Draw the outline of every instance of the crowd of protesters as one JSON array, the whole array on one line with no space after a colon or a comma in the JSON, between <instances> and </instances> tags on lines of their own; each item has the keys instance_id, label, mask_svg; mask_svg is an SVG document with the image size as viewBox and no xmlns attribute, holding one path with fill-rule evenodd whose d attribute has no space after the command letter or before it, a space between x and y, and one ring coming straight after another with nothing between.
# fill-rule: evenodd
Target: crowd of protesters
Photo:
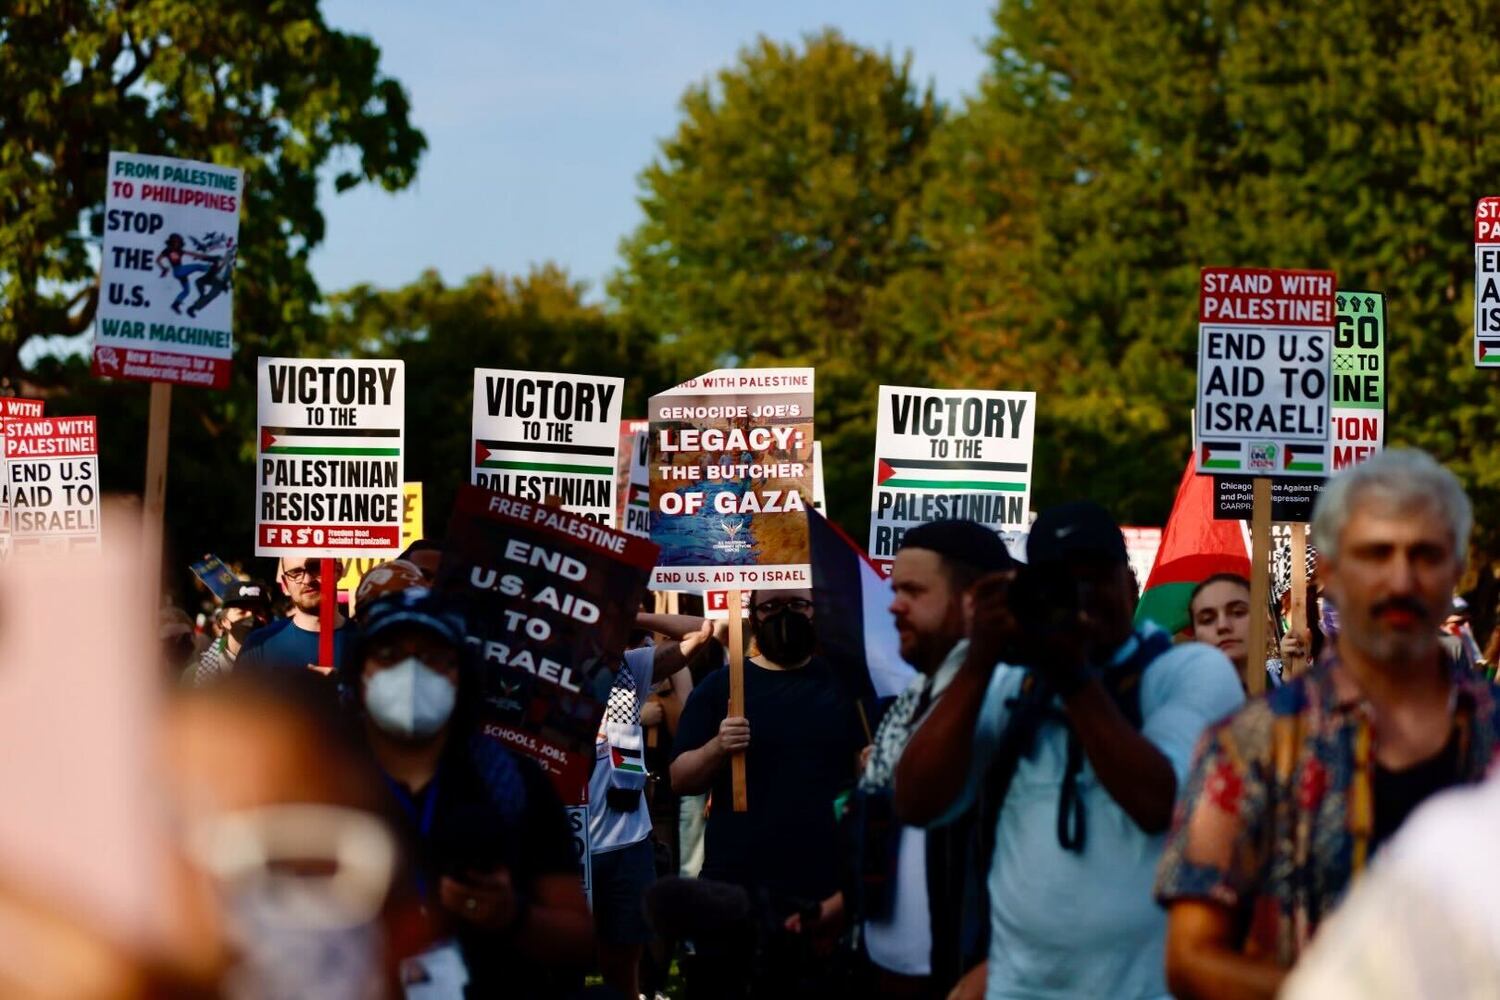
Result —
<instances>
[{"instance_id":1,"label":"crowd of protesters","mask_svg":"<svg viewBox=\"0 0 1500 1000\"><path fill-rule=\"evenodd\" d=\"M1107 511L1085 500L1042 511L1018 561L987 526L943 520L908 530L892 566L890 616L914 681L886 704L850 691L819 640L825 614L811 590L768 590L749 594L743 709L732 713L726 629L698 616L637 612L599 727L587 796L588 892L567 811L541 766L483 733L479 676L462 617L431 586L443 553L430 541L365 574L351 619L335 616L335 670L317 669L319 615L334 591L318 559L280 559L272 587L251 579L233 584L212 618L213 641L199 652L188 617L168 610L159 620L159 655L181 683L167 716L168 791L194 831L194 859L216 885L224 945L196 967L147 970L145 995L496 997L578 996L1016 998L1490 995L1500 984L1500 942L1486 906L1496 882L1468 865L1490 856L1480 832L1497 812L1495 789L1442 791L1481 783L1496 753L1500 709L1458 589L1472 524L1469 502L1455 477L1422 452L1389 450L1331 479L1310 525L1319 563L1308 622L1293 622L1274 657L1250 646L1251 585L1233 572L1210 575L1193 589L1180 635L1135 618L1138 589L1121 532ZM743 755L748 809L735 809L734 760ZM1247 698L1247 678L1265 666L1267 695Z\"/></svg>"}]
</instances>

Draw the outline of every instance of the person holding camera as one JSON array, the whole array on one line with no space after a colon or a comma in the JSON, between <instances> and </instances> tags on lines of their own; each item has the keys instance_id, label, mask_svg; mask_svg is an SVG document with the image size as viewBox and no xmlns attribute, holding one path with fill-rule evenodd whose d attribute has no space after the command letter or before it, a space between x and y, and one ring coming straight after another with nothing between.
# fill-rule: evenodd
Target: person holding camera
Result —
<instances>
[{"instance_id":1,"label":"person holding camera","mask_svg":"<svg viewBox=\"0 0 1500 1000\"><path fill-rule=\"evenodd\" d=\"M973 807L979 809L982 857L989 858L990 941L986 993L989 998L1055 996L1160 997L1167 993L1163 969L1165 919L1151 897L1153 880L1176 796L1200 732L1244 702L1239 679L1222 652L1200 643L1178 644L1152 624L1132 625L1138 590L1120 530L1105 510L1089 501L1052 507L1037 519L1028 538L1028 564L1012 584L1001 575L981 579L969 595L969 637L957 675L908 743L895 772L895 807L902 822L937 826Z\"/></svg>"},{"instance_id":2,"label":"person holding camera","mask_svg":"<svg viewBox=\"0 0 1500 1000\"><path fill-rule=\"evenodd\" d=\"M475 672L467 657L463 620L424 588L413 588L380 597L364 610L352 655L341 665L341 686L390 797L391 807L408 847L409 889L418 903L425 949L402 961L402 982L427 986L430 996L558 997L578 987L593 950L592 920L582 891L567 818L559 798L538 766L480 733Z\"/></svg>"}]
</instances>

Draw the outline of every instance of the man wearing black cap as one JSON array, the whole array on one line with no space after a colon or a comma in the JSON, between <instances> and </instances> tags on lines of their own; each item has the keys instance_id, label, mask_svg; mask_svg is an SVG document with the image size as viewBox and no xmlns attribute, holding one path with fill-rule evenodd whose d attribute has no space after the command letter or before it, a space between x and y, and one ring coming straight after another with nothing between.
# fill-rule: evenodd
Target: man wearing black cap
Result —
<instances>
[{"instance_id":1,"label":"man wearing black cap","mask_svg":"<svg viewBox=\"0 0 1500 1000\"><path fill-rule=\"evenodd\" d=\"M191 673L190 682L193 686L202 686L230 672L249 633L255 629L269 622L271 613L269 593L263 583L252 581L237 581L230 587L216 616L220 634L204 651Z\"/></svg>"},{"instance_id":2,"label":"man wearing black cap","mask_svg":"<svg viewBox=\"0 0 1500 1000\"><path fill-rule=\"evenodd\" d=\"M865 941L876 979L873 987L881 996L944 997L968 968L982 959L977 923L984 918L972 880L965 875L971 822L954 823L932 832L895 822L891 804L893 773L909 738L958 671L962 657L953 654L965 636L964 595L979 578L994 573L1013 575L1017 565L996 532L972 521L946 520L919 525L906 533L894 560L891 579L894 599L890 607L900 640L900 653L920 674L885 714L875 734L871 754L859 782L856 804L860 817L860 909L865 917Z\"/></svg>"},{"instance_id":3,"label":"man wearing black cap","mask_svg":"<svg viewBox=\"0 0 1500 1000\"><path fill-rule=\"evenodd\" d=\"M1176 795L1200 732L1243 702L1239 680L1222 652L1198 643L1174 645L1155 626L1132 627L1137 591L1122 535L1106 511L1087 501L1053 508L1036 520L1028 542L1028 565L1012 584L994 575L971 590L969 636L953 682L912 737L895 771L895 805L904 822L938 825L971 806L978 808L982 849L989 858L990 937L987 997L1098 996L1140 998L1164 996L1164 919L1151 900L1153 877Z\"/></svg>"}]
</instances>

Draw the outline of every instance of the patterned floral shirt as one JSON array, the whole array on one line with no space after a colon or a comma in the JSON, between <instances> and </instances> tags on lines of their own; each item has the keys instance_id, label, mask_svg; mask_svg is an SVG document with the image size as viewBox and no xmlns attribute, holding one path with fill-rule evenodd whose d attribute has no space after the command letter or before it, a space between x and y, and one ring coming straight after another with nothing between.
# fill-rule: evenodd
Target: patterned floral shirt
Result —
<instances>
[{"instance_id":1,"label":"patterned floral shirt","mask_svg":"<svg viewBox=\"0 0 1500 1000\"><path fill-rule=\"evenodd\" d=\"M1368 860L1374 828L1375 739L1370 706L1360 698L1340 699L1335 688L1336 656L1330 651L1312 670L1256 700L1204 733L1189 780L1178 800L1172 831L1159 869L1155 895L1165 905L1180 899L1202 899L1228 906L1240 920L1246 955L1272 957L1284 966L1292 965L1321 921L1338 903ZM1454 713L1460 782L1481 780L1497 750L1500 719L1495 687L1480 677L1454 669Z\"/></svg>"}]
</instances>

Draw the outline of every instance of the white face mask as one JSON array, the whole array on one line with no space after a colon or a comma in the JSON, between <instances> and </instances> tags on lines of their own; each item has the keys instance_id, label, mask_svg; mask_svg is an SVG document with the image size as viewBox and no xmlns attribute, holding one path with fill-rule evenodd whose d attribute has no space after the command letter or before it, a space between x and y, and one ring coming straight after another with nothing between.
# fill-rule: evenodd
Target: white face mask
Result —
<instances>
[{"instance_id":1,"label":"white face mask","mask_svg":"<svg viewBox=\"0 0 1500 1000\"><path fill-rule=\"evenodd\" d=\"M430 668L418 658L410 656L395 665L377 672L365 681L364 703L373 721L385 732L403 738L420 738L432 736L446 724L452 713L456 696L455 686L448 678Z\"/></svg>"}]
</instances>

